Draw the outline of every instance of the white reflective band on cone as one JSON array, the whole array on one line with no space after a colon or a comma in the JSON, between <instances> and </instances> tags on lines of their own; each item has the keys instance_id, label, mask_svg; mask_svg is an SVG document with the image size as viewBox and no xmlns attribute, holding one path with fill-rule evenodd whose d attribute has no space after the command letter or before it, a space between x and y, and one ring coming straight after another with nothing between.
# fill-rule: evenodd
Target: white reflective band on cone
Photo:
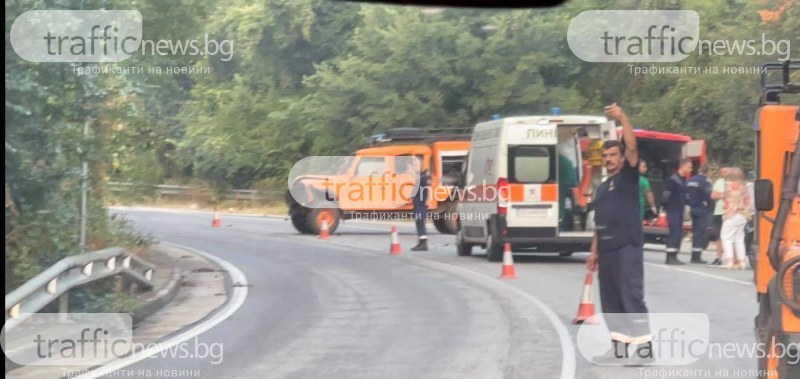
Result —
<instances>
[{"instance_id":1,"label":"white reflective band on cone","mask_svg":"<svg viewBox=\"0 0 800 379\"><path fill-rule=\"evenodd\" d=\"M585 285L581 303L586 304L593 303L593 292L590 285Z\"/></svg>"}]
</instances>

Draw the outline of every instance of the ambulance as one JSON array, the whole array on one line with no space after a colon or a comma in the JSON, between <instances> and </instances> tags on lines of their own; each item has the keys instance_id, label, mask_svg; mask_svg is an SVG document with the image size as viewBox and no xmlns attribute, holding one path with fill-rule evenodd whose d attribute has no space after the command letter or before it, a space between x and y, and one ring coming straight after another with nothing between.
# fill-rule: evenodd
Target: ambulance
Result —
<instances>
[{"instance_id":1,"label":"ambulance","mask_svg":"<svg viewBox=\"0 0 800 379\"><path fill-rule=\"evenodd\" d=\"M565 257L575 251L588 251L594 231L591 203L594 192L607 175L602 160L602 145L604 141L617 138L616 124L603 116L555 115L545 116L527 116L499 118L477 124L473 131L466 170L462 177L458 210L458 229L456 236L458 254L464 256L471 255L474 246L485 247L489 261L501 261L504 243L509 243L515 252L556 252Z\"/></svg>"}]
</instances>

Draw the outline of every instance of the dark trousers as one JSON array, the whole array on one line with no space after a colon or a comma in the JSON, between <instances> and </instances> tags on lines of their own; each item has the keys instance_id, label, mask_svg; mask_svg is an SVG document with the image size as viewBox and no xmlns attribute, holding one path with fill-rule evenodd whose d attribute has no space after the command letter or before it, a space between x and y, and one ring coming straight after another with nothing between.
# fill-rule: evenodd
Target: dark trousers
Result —
<instances>
[{"instance_id":1,"label":"dark trousers","mask_svg":"<svg viewBox=\"0 0 800 379\"><path fill-rule=\"evenodd\" d=\"M667 217L669 233L666 242L667 252L676 252L680 250L682 236L683 218L683 212L678 210L667 210Z\"/></svg>"},{"instance_id":2,"label":"dark trousers","mask_svg":"<svg viewBox=\"0 0 800 379\"><path fill-rule=\"evenodd\" d=\"M417 234L420 239L427 238L426 226L427 216L428 211L426 206L422 205L414 204L414 209L413 211L417 233Z\"/></svg>"},{"instance_id":3,"label":"dark trousers","mask_svg":"<svg viewBox=\"0 0 800 379\"><path fill-rule=\"evenodd\" d=\"M702 207L694 207L691 209L692 225L692 251L694 252L701 251L707 247L708 243L708 228L711 214L709 209Z\"/></svg>"},{"instance_id":4,"label":"dark trousers","mask_svg":"<svg viewBox=\"0 0 800 379\"><path fill-rule=\"evenodd\" d=\"M626 336L638 337L650 334L647 316L648 310L644 300L643 277L643 250L642 246L627 245L615 250L599 252L599 269L598 278L602 310L610 332L622 334Z\"/></svg>"}]
</instances>

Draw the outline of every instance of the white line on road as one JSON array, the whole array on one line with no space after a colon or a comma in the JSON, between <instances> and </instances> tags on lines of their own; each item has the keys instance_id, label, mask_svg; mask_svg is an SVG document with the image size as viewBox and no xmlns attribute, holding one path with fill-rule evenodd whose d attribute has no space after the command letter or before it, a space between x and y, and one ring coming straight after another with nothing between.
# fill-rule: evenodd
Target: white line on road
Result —
<instances>
[{"instance_id":1,"label":"white line on road","mask_svg":"<svg viewBox=\"0 0 800 379\"><path fill-rule=\"evenodd\" d=\"M106 365L91 370L87 373L75 378L88 379L108 375L115 371L155 355L165 350L187 341L205 332L225 320L241 307L247 296L247 279L242 271L232 264L222 259L208 253L181 245L171 243L161 242L163 244L190 251L211 260L227 272L235 286L231 290L231 298L219 312L191 328L155 345L149 344L147 348L124 358L113 361Z\"/></svg>"},{"instance_id":2,"label":"white line on road","mask_svg":"<svg viewBox=\"0 0 800 379\"><path fill-rule=\"evenodd\" d=\"M719 280L748 286L752 286L753 283L746 281L729 278L723 276L711 274L695 270L681 268L647 262L643 264L654 267L658 267L664 269L672 270L697 275Z\"/></svg>"}]
</instances>

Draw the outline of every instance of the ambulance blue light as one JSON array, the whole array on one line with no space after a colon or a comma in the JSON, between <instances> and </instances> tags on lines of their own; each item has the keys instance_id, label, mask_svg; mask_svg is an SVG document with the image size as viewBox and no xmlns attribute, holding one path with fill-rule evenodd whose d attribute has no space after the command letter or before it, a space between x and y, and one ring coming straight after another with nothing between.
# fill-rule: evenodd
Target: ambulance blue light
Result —
<instances>
[{"instance_id":1,"label":"ambulance blue light","mask_svg":"<svg viewBox=\"0 0 800 379\"><path fill-rule=\"evenodd\" d=\"M491 116L492 120L497 120L501 119L501 118L500 114L494 114Z\"/></svg>"},{"instance_id":2,"label":"ambulance blue light","mask_svg":"<svg viewBox=\"0 0 800 379\"><path fill-rule=\"evenodd\" d=\"M552 115L555 116L561 115L561 108L559 107L551 107L550 110Z\"/></svg>"}]
</instances>

